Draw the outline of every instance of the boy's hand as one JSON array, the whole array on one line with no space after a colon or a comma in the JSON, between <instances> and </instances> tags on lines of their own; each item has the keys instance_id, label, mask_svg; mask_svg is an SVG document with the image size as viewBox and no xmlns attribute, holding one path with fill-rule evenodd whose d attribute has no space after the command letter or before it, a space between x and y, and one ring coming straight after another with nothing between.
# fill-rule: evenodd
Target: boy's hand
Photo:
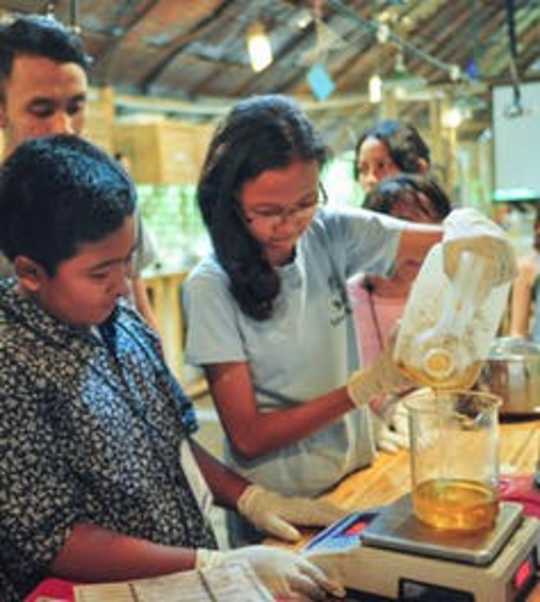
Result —
<instances>
[{"instance_id":1,"label":"boy's hand","mask_svg":"<svg viewBox=\"0 0 540 602\"><path fill-rule=\"evenodd\" d=\"M313 499L302 497L283 496L275 492L269 491L257 485L249 485L239 497L237 504L238 510L253 524L260 529L278 538L293 542L300 539L300 532L292 525L313 526L327 526L349 514L349 512L338 507L330 502L320 499Z\"/></svg>"},{"instance_id":2,"label":"boy's hand","mask_svg":"<svg viewBox=\"0 0 540 602\"><path fill-rule=\"evenodd\" d=\"M345 591L341 585L335 581L328 578L323 571L308 560L293 552L278 548L273 548L259 545L244 547L229 551L219 551L200 549L196 550L196 569L204 569L236 562L248 562L256 574L273 595L287 597L306 596L311 600L325 600L327 593L340 598L345 597Z\"/></svg>"}]
</instances>

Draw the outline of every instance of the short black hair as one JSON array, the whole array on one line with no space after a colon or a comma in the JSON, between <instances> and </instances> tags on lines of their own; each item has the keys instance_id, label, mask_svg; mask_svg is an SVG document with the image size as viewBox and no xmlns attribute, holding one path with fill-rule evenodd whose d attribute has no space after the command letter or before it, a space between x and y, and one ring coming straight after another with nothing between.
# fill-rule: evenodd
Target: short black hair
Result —
<instances>
[{"instance_id":1,"label":"short black hair","mask_svg":"<svg viewBox=\"0 0 540 602\"><path fill-rule=\"evenodd\" d=\"M97 242L121 227L124 219L134 213L136 201L135 188L129 177L116 161L92 144L76 136L62 134L34 139L21 143L0 169L0 250L11 262L19 255L27 256L43 266L49 275L54 277L59 263L76 255L80 245L89 242Z\"/></svg>"},{"instance_id":2,"label":"short black hair","mask_svg":"<svg viewBox=\"0 0 540 602\"><path fill-rule=\"evenodd\" d=\"M364 141L369 138L374 138L380 141L385 145L392 160L401 171L409 173L420 173L419 159L423 159L429 167L431 161L429 148L415 127L410 123L387 119L379 122L362 132L355 146L353 173L354 179L358 181L359 175L358 159L361 147Z\"/></svg>"},{"instance_id":3,"label":"short black hair","mask_svg":"<svg viewBox=\"0 0 540 602\"><path fill-rule=\"evenodd\" d=\"M18 55L32 55L46 58L61 63L73 62L77 64L87 72L91 62L89 57L84 51L82 40L77 34L52 17L36 15L24 15L10 22L0 24L0 84L8 79L12 71L14 59Z\"/></svg>"},{"instance_id":4,"label":"short black hair","mask_svg":"<svg viewBox=\"0 0 540 602\"><path fill-rule=\"evenodd\" d=\"M249 231L242 217L238 197L245 183L256 178L266 171L286 168L296 161L314 161L321 167L327 158L328 151L320 135L296 101L284 95L261 95L248 98L237 103L216 130L209 146L197 190L198 203L219 262L230 278L232 293L244 313L257 320L265 320L272 316L274 302L280 291L280 280L276 271L269 263L260 244Z\"/></svg>"}]
</instances>

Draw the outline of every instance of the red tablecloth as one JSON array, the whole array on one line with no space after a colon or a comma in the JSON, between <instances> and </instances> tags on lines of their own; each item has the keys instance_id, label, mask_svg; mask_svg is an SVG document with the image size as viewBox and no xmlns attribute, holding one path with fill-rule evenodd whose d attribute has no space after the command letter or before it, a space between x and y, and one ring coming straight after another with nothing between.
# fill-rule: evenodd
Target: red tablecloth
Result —
<instances>
[{"instance_id":1,"label":"red tablecloth","mask_svg":"<svg viewBox=\"0 0 540 602\"><path fill-rule=\"evenodd\" d=\"M540 518L540 489L535 486L533 476L529 474L527 475L502 475L499 482L499 495L501 500L519 502L523 505L525 515Z\"/></svg>"},{"instance_id":2,"label":"red tablecloth","mask_svg":"<svg viewBox=\"0 0 540 602\"><path fill-rule=\"evenodd\" d=\"M25 600L25 602L48 602L74 602L74 583L52 578L43 581Z\"/></svg>"}]
</instances>

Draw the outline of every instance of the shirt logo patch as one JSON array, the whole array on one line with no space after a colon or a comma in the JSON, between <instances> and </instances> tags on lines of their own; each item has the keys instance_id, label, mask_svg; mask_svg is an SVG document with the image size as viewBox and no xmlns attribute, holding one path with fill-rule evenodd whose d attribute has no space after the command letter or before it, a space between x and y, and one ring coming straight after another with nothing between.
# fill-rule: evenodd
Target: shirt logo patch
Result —
<instances>
[{"instance_id":1,"label":"shirt logo patch","mask_svg":"<svg viewBox=\"0 0 540 602\"><path fill-rule=\"evenodd\" d=\"M346 289L342 281L334 276L329 276L328 283L330 290L329 307L330 323L333 327L339 325L352 311Z\"/></svg>"}]
</instances>

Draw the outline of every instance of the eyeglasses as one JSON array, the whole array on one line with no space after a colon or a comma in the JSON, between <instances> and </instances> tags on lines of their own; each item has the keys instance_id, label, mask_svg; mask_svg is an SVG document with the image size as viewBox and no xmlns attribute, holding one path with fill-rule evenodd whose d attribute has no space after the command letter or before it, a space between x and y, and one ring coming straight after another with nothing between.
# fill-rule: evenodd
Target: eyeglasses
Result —
<instances>
[{"instance_id":1,"label":"eyeglasses","mask_svg":"<svg viewBox=\"0 0 540 602\"><path fill-rule=\"evenodd\" d=\"M325 205L327 201L327 194L321 183L314 199L307 200L295 207L288 209L283 209L275 207L270 207L267 209L254 210L251 212L242 212L243 217L248 224L257 223L269 228L274 228L288 221L293 221L297 224L311 219L319 207Z\"/></svg>"}]
</instances>

